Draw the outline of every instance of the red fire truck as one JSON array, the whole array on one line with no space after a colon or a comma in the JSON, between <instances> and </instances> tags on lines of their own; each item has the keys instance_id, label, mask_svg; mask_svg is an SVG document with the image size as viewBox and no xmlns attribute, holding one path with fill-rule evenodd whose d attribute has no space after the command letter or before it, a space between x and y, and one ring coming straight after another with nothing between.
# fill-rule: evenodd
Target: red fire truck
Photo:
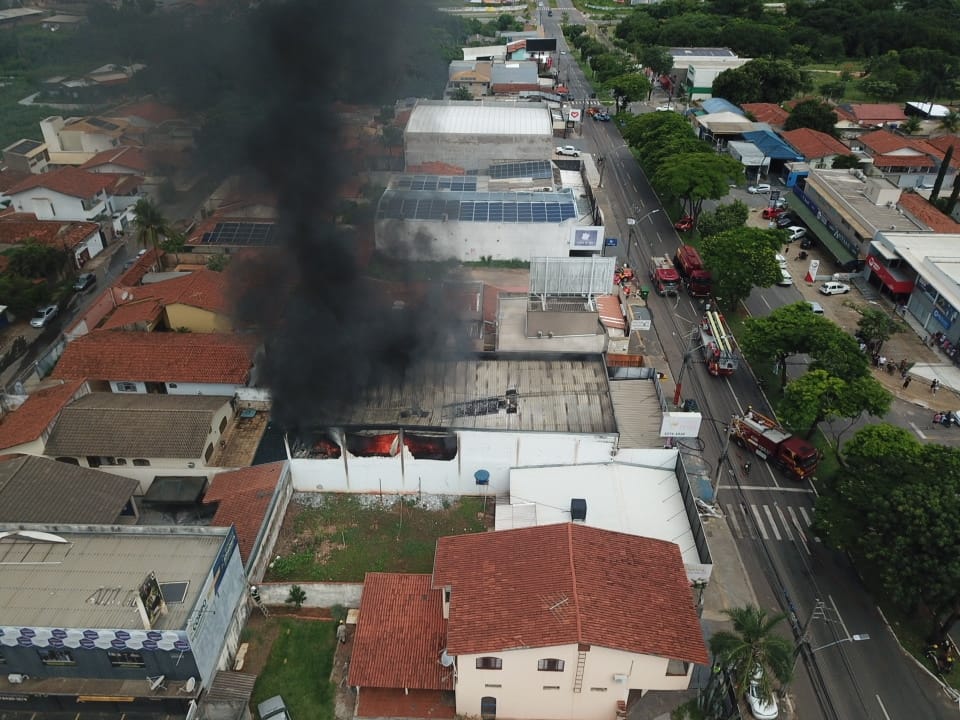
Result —
<instances>
[{"instance_id":1,"label":"red fire truck","mask_svg":"<svg viewBox=\"0 0 960 720\"><path fill-rule=\"evenodd\" d=\"M794 480L800 481L813 474L818 466L820 454L815 447L803 439L793 436L772 419L748 407L747 412L742 416L735 416L732 420L731 430L733 439L739 446L750 449L759 457L769 461Z\"/></svg>"},{"instance_id":2,"label":"red fire truck","mask_svg":"<svg viewBox=\"0 0 960 720\"><path fill-rule=\"evenodd\" d=\"M680 283L680 277L668 255L653 257L650 272L650 277L655 290L660 296L670 295L674 296L678 295Z\"/></svg>"},{"instance_id":3,"label":"red fire truck","mask_svg":"<svg viewBox=\"0 0 960 720\"><path fill-rule=\"evenodd\" d=\"M739 365L739 356L736 344L723 315L718 311L708 309L701 320L699 327L700 343L708 371L712 376L727 376L732 375Z\"/></svg>"}]
</instances>

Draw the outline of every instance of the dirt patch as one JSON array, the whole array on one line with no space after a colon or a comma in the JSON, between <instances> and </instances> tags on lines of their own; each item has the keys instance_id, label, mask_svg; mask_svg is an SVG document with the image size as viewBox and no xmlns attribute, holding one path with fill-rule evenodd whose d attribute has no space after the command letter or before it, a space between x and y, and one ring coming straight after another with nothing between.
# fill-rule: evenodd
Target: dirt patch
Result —
<instances>
[{"instance_id":1,"label":"dirt patch","mask_svg":"<svg viewBox=\"0 0 960 720\"><path fill-rule=\"evenodd\" d=\"M241 639L242 643L247 643L248 647L244 659L242 672L258 675L263 671L269 657L271 649L280 632L278 622L265 617L260 611L254 611L249 617Z\"/></svg>"}]
</instances>

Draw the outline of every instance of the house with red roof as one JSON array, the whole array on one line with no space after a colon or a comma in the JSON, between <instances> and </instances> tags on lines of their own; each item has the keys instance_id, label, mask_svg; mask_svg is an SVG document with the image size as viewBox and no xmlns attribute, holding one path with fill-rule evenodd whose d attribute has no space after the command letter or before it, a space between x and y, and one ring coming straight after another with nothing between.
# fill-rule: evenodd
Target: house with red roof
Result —
<instances>
[{"instance_id":1,"label":"house with red roof","mask_svg":"<svg viewBox=\"0 0 960 720\"><path fill-rule=\"evenodd\" d=\"M924 176L930 176L931 183L938 172L943 159L943 152L924 140L900 135L884 129L880 129L860 135L852 145L860 148L869 155L874 167L884 173L887 178L901 187L913 187L924 183ZM948 175L952 176L952 172L948 171Z\"/></svg>"},{"instance_id":2,"label":"house with red roof","mask_svg":"<svg viewBox=\"0 0 960 720\"><path fill-rule=\"evenodd\" d=\"M284 514L293 491L288 462L283 461L253 466L219 473L212 480L203 499L204 504L215 505L216 510L210 524L214 526L233 526L237 535L239 549L248 579L257 583L262 578L272 557L272 551L282 525Z\"/></svg>"},{"instance_id":3,"label":"house with red roof","mask_svg":"<svg viewBox=\"0 0 960 720\"><path fill-rule=\"evenodd\" d=\"M0 245L20 245L29 241L34 241L44 245L64 250L71 254L76 269L82 268L87 261L96 256L104 249L104 240L99 224L92 222L45 220L39 220L31 213L11 213L0 216Z\"/></svg>"},{"instance_id":4,"label":"house with red roof","mask_svg":"<svg viewBox=\"0 0 960 720\"><path fill-rule=\"evenodd\" d=\"M120 295L117 307L98 328L102 329L151 330L162 329L200 333L230 333L233 328L229 312L227 292L227 274L203 268L182 276L131 288Z\"/></svg>"},{"instance_id":5,"label":"house with red roof","mask_svg":"<svg viewBox=\"0 0 960 720\"><path fill-rule=\"evenodd\" d=\"M201 334L170 332L127 332L115 330L97 330L68 343L51 376L61 380L88 379L93 389L121 393L158 393L176 395L204 395L232 397L238 388L246 386L250 380L256 341L248 336L215 333Z\"/></svg>"},{"instance_id":6,"label":"house with red roof","mask_svg":"<svg viewBox=\"0 0 960 720\"><path fill-rule=\"evenodd\" d=\"M0 452L3 456L26 455L42 455L45 443L62 409L72 401L89 393L91 388L83 379L66 381L59 380L45 386L29 395L16 409L5 411L0 416Z\"/></svg>"},{"instance_id":7,"label":"house with red roof","mask_svg":"<svg viewBox=\"0 0 960 720\"><path fill-rule=\"evenodd\" d=\"M851 116L854 122L860 127L866 129L896 125L905 122L907 118L901 105L894 103L849 103L838 106L844 111L846 116Z\"/></svg>"},{"instance_id":8,"label":"house with red roof","mask_svg":"<svg viewBox=\"0 0 960 720\"><path fill-rule=\"evenodd\" d=\"M145 176L153 174L153 163L147 152L143 148L135 146L119 146L98 153L82 165L79 169L97 173L105 173L139 175Z\"/></svg>"},{"instance_id":9,"label":"house with red roof","mask_svg":"<svg viewBox=\"0 0 960 720\"><path fill-rule=\"evenodd\" d=\"M366 575L348 680L358 691L357 717L396 716L414 699L435 709L432 716L535 718L546 720L608 720L623 712L645 690L687 690L694 665L710 663L679 548L675 543L600 529L576 523L559 524L439 538L432 575Z\"/></svg>"},{"instance_id":10,"label":"house with red roof","mask_svg":"<svg viewBox=\"0 0 960 720\"><path fill-rule=\"evenodd\" d=\"M765 123L777 128L784 126L789 115L789 112L775 103L746 103L740 105L741 109L750 115L758 122Z\"/></svg>"},{"instance_id":11,"label":"house with red roof","mask_svg":"<svg viewBox=\"0 0 960 720\"><path fill-rule=\"evenodd\" d=\"M19 212L33 213L40 220L61 220L90 221L104 214L112 215L136 203L139 198L143 178L137 175L109 173L96 173L72 167L66 167L39 175L34 175L9 188L5 194L11 199L11 206Z\"/></svg>"},{"instance_id":12,"label":"house with red roof","mask_svg":"<svg viewBox=\"0 0 960 720\"><path fill-rule=\"evenodd\" d=\"M804 157L806 162L816 167L831 167L834 157L852 154L850 148L832 136L809 128L801 128L794 130L781 132L780 136Z\"/></svg>"}]
</instances>

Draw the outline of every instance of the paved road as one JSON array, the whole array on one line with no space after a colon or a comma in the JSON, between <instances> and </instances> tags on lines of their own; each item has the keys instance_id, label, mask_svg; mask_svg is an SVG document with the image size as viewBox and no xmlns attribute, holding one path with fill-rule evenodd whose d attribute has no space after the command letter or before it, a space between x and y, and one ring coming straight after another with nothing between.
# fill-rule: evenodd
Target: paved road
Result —
<instances>
[{"instance_id":1,"label":"paved road","mask_svg":"<svg viewBox=\"0 0 960 720\"><path fill-rule=\"evenodd\" d=\"M957 711L936 684L903 654L845 557L827 549L810 531L815 495L811 486L794 484L758 461L749 476L743 474L740 451L734 448L722 470L718 503L734 536L762 606L790 611L798 628L805 626L813 654L798 666L797 676L789 691L797 704L795 717L832 719L957 718ZM644 268L653 254L673 253L680 241L649 184L613 124L587 121L572 142L584 151L605 156L604 186L611 197L615 218L604 218L608 234L632 240L616 250L621 259L628 255L637 268ZM683 372L683 398L695 397L707 419L702 434L704 457L716 466L722 454L722 427L731 414L743 412L748 405L765 410L767 403L747 370L728 378L710 378L702 364L695 362ZM685 295L678 298L650 297L650 307L666 360L675 377L679 377L689 335L703 308ZM748 302L752 312L763 313L774 307L802 299L798 289L777 287L754 293ZM560 71L569 73L572 96L586 98L592 90L574 62ZM571 12L571 22L577 22L568 0L560 0L552 18L544 18L549 32L563 11ZM629 216L640 221L631 236L626 220ZM852 635L870 635L867 641L853 642ZM890 419L897 423L896 410Z\"/></svg>"}]
</instances>

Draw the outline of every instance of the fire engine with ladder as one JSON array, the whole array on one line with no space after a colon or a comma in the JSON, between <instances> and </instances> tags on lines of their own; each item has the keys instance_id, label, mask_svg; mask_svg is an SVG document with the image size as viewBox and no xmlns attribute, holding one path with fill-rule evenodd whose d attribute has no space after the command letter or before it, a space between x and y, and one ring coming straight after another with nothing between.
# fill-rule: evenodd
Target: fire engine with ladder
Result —
<instances>
[{"instance_id":1,"label":"fire engine with ladder","mask_svg":"<svg viewBox=\"0 0 960 720\"><path fill-rule=\"evenodd\" d=\"M731 436L739 446L751 450L759 457L769 461L794 480L801 481L815 472L820 460L820 453L812 444L789 433L774 420L749 407L743 416L734 416L730 428Z\"/></svg>"},{"instance_id":2,"label":"fire engine with ladder","mask_svg":"<svg viewBox=\"0 0 960 720\"><path fill-rule=\"evenodd\" d=\"M719 312L711 309L709 303L707 309L699 325L700 343L708 371L712 376L728 376L733 374L739 365L739 355L737 346L723 315Z\"/></svg>"}]
</instances>

